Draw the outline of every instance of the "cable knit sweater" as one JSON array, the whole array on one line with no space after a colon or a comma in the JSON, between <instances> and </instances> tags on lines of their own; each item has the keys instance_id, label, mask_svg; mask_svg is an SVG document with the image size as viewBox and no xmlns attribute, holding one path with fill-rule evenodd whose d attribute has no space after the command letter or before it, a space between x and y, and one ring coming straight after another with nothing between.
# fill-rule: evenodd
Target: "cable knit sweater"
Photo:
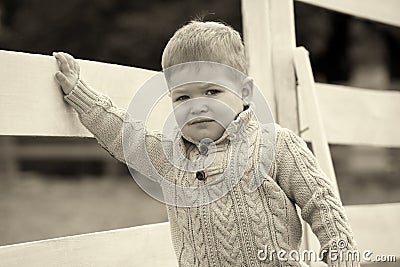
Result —
<instances>
[{"instance_id":1,"label":"cable knit sweater","mask_svg":"<svg viewBox=\"0 0 400 267\"><path fill-rule=\"evenodd\" d=\"M267 136L272 127L260 125L254 120L250 109L241 113L233 124L241 126L248 141L247 146L248 152L242 175L235 185L223 196L207 204L189 207L167 204L172 240L179 266L301 266L298 261L292 260L283 261L276 258L263 260L257 257L260 249L292 251L299 250L302 232L301 223L294 204L301 208L301 217L310 225L320 242L322 251L337 249L337 241L344 240L347 244L346 249L355 249L356 245L342 205L331 184L304 141L292 131L275 124L274 145L275 157L268 159L261 151L263 134ZM127 112L114 106L108 97L95 91L80 79L74 89L63 98L78 112L80 120L86 128L91 131L101 146L105 148L112 156L149 177L154 177L156 172L168 181L181 185L198 187L218 181L227 169L229 155L232 154L234 140L225 134L217 141L215 147L207 153L215 156L213 162L204 171L202 179L196 179L196 172L184 171L175 168L164 154L161 145L161 135L157 133L147 133L143 122L132 120ZM177 141L186 157L191 160L198 159L203 154L196 145L179 138ZM324 260L331 266L359 266L358 262L332 260L325 256ZM250 190L249 185L256 176L261 177L261 185L254 190ZM133 151L123 151L123 127L128 132L129 144L124 148ZM149 167L143 156L146 150L155 169ZM241 139L240 134L236 141Z\"/></svg>"}]
</instances>

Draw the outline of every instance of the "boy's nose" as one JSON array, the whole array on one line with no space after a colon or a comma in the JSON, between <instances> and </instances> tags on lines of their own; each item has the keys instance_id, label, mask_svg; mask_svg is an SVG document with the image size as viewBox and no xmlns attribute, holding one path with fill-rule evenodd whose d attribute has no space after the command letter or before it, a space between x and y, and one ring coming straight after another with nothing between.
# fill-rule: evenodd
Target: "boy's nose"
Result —
<instances>
[{"instance_id":1,"label":"boy's nose","mask_svg":"<svg viewBox=\"0 0 400 267\"><path fill-rule=\"evenodd\" d=\"M197 115L199 114L208 112L208 106L203 103L200 103L193 105L191 109L191 114L193 115Z\"/></svg>"}]
</instances>

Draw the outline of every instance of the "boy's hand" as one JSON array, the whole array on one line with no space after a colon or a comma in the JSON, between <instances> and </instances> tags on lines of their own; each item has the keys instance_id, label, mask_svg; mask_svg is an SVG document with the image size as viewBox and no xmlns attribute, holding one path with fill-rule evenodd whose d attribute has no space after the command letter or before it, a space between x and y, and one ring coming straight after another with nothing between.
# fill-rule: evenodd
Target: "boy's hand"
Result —
<instances>
[{"instance_id":1,"label":"boy's hand","mask_svg":"<svg viewBox=\"0 0 400 267\"><path fill-rule=\"evenodd\" d=\"M52 54L56 59L60 69L55 75L56 79L62 88L64 94L69 94L78 82L80 71L79 65L73 57L67 53L58 52Z\"/></svg>"}]
</instances>

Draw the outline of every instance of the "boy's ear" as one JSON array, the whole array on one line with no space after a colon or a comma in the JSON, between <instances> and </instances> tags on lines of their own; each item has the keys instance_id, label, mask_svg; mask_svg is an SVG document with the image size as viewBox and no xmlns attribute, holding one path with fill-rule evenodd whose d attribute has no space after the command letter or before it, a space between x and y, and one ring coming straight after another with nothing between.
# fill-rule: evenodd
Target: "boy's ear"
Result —
<instances>
[{"instance_id":1,"label":"boy's ear","mask_svg":"<svg viewBox=\"0 0 400 267\"><path fill-rule=\"evenodd\" d=\"M242 85L242 89L241 94L243 101L247 104L248 104L252 101L254 88L254 81L252 77L248 76L243 80Z\"/></svg>"}]
</instances>

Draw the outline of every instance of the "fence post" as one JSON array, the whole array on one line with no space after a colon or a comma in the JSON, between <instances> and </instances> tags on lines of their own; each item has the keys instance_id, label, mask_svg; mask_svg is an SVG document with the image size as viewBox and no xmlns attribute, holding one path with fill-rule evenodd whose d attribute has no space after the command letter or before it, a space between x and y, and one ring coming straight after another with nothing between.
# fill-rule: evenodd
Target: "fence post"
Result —
<instances>
[{"instance_id":1,"label":"fence post","mask_svg":"<svg viewBox=\"0 0 400 267\"><path fill-rule=\"evenodd\" d=\"M293 0L242 0L242 8L244 39L249 59L249 73L255 80L267 98L276 121L281 125L299 133L299 125L297 105L296 81L292 57L292 52L295 47L295 36L294 19Z\"/></svg>"}]
</instances>

